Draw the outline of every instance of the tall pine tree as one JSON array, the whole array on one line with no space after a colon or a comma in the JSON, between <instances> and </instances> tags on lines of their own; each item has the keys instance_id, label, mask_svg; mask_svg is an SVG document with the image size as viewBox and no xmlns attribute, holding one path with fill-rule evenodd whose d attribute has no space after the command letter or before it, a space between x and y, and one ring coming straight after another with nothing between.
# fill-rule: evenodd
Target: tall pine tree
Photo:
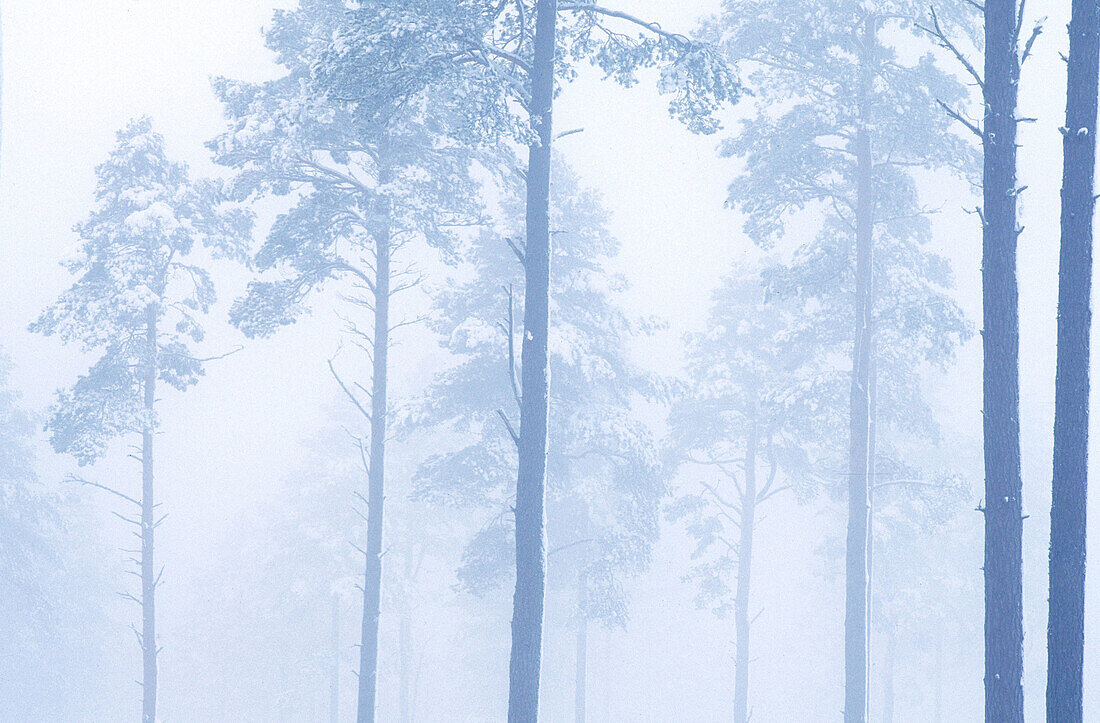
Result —
<instances>
[{"instance_id":1,"label":"tall pine tree","mask_svg":"<svg viewBox=\"0 0 1100 723\"><path fill-rule=\"evenodd\" d=\"M161 647L157 641L155 597L162 573L155 567L154 533L161 520L155 496L154 441L158 423L156 408L160 383L182 391L194 385L204 373L206 360L196 355L195 348L205 337L201 318L215 302L215 287L203 261L212 257L241 259L251 230L251 215L226 204L219 183L190 180L186 166L167 159L163 137L153 131L149 118L132 121L117 134L117 144L106 161L97 167L96 206L88 219L74 227L81 240L79 250L65 265L78 280L31 325L31 330L79 344L84 350L101 354L95 364L68 389L59 392L47 424L55 450L73 455L81 465L91 463L106 453L112 439L140 435L142 475L139 491L131 494L110 487L109 491L135 508L137 517L122 517L138 528L141 544L136 562L141 583L140 594L126 596L141 605L141 630L137 633L142 653L143 722L153 723L157 715L157 658Z\"/></svg>"}]
</instances>

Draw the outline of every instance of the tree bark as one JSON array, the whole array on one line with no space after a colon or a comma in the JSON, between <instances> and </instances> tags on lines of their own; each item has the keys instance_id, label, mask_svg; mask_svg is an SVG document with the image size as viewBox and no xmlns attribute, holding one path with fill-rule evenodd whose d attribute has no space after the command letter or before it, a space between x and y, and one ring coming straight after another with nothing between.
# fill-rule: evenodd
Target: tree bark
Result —
<instances>
[{"instance_id":1,"label":"tree bark","mask_svg":"<svg viewBox=\"0 0 1100 723\"><path fill-rule=\"evenodd\" d=\"M1069 33L1066 121L1063 137L1064 162L1062 191L1053 472L1049 574L1048 656L1046 707L1048 721L1071 723L1083 720L1082 687L1086 553L1086 530L1091 291L1098 72L1100 61L1100 3L1096 0L1073 0Z\"/></svg>"},{"instance_id":2,"label":"tree bark","mask_svg":"<svg viewBox=\"0 0 1100 723\"><path fill-rule=\"evenodd\" d=\"M357 723L372 723L375 719L377 692L377 673L382 575L383 509L384 503L384 459L388 411L387 404L389 315L391 273L390 217L387 209L374 234L375 248L374 315L370 445L368 472L368 494L367 539L363 605ZM379 177L382 184L389 182L384 170Z\"/></svg>"},{"instance_id":3,"label":"tree bark","mask_svg":"<svg viewBox=\"0 0 1100 723\"><path fill-rule=\"evenodd\" d=\"M850 437L848 495L849 502L846 547L845 670L845 697L844 718L847 723L865 722L868 714L868 573L870 434L870 379L873 314L872 304L874 207L873 162L868 104L873 76L872 56L876 32L875 19L867 18L862 31L863 49L860 60L860 120L855 141L857 164L856 254L856 318L850 398Z\"/></svg>"},{"instance_id":4,"label":"tree bark","mask_svg":"<svg viewBox=\"0 0 1100 723\"><path fill-rule=\"evenodd\" d=\"M983 307L985 511L984 571L985 589L985 720L1009 723L1023 721L1022 656L1022 492L1019 439L1018 295L1016 271L1017 226L1016 119L1019 66L1016 0L987 0L984 4L985 26L983 162Z\"/></svg>"},{"instance_id":5,"label":"tree bark","mask_svg":"<svg viewBox=\"0 0 1100 723\"><path fill-rule=\"evenodd\" d=\"M738 554L737 579L734 606L736 641L735 664L734 723L747 723L749 716L748 696L750 655L750 628L749 609L753 538L757 497L756 462L758 443L758 427L754 420L750 425L746 448L744 484L740 502L740 534Z\"/></svg>"},{"instance_id":6,"label":"tree bark","mask_svg":"<svg viewBox=\"0 0 1100 723\"><path fill-rule=\"evenodd\" d=\"M508 719L513 723L536 722L538 714L546 556L544 515L549 385L548 344L551 244L549 222L553 106L557 13L557 0L538 0L531 77L531 119L539 141L530 146L527 178L524 325L521 362L521 406L518 451L519 462L515 511L516 583L513 606Z\"/></svg>"},{"instance_id":7,"label":"tree bark","mask_svg":"<svg viewBox=\"0 0 1100 723\"><path fill-rule=\"evenodd\" d=\"M156 306L151 304L146 311L146 361L143 404L146 417L143 424L142 441L141 553L140 570L142 593L142 625L141 642L143 665L143 723L152 723L156 722L158 658L156 635L155 596L157 581L154 570L154 532L156 524L155 513L153 450L155 394L156 390L158 344L157 333L158 312Z\"/></svg>"}]
</instances>

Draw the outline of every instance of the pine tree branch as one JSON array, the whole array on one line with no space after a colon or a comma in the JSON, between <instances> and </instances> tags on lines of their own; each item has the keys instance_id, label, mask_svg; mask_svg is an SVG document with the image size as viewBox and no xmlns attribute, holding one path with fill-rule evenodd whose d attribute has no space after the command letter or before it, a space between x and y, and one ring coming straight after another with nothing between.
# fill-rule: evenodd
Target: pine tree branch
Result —
<instances>
[{"instance_id":1,"label":"pine tree branch","mask_svg":"<svg viewBox=\"0 0 1100 723\"><path fill-rule=\"evenodd\" d=\"M979 126L963 117L960 113L949 106L938 98L935 102L946 112L948 116L962 124L978 137L979 141L984 139L984 134Z\"/></svg>"},{"instance_id":2,"label":"pine tree branch","mask_svg":"<svg viewBox=\"0 0 1100 723\"><path fill-rule=\"evenodd\" d=\"M984 94L984 79L975 67L949 38L943 30L934 7L930 7L930 15L932 22L932 29L916 23L915 28L927 33L935 39L940 46L950 52L974 80Z\"/></svg>"},{"instance_id":3,"label":"pine tree branch","mask_svg":"<svg viewBox=\"0 0 1100 723\"><path fill-rule=\"evenodd\" d=\"M94 487L105 491L129 502L130 502L138 507L142 507L142 503L134 498L111 488L93 481L89 480L71 474L66 477L70 481L77 481L85 485Z\"/></svg>"},{"instance_id":4,"label":"pine tree branch","mask_svg":"<svg viewBox=\"0 0 1100 723\"><path fill-rule=\"evenodd\" d=\"M503 422L510 436L517 447L519 446L520 438L504 411L498 408L497 413Z\"/></svg>"},{"instance_id":5,"label":"pine tree branch","mask_svg":"<svg viewBox=\"0 0 1100 723\"><path fill-rule=\"evenodd\" d=\"M638 26L654 34L671 41L683 47L688 47L692 44L689 38L683 35L664 30L658 23L646 21L625 12L604 7L591 3L565 3L558 6L559 11L587 12L620 19Z\"/></svg>"},{"instance_id":6,"label":"pine tree branch","mask_svg":"<svg viewBox=\"0 0 1100 723\"><path fill-rule=\"evenodd\" d=\"M327 360L327 364L333 377L345 394L354 405L368 421L372 421L372 415L368 411L360 402L357 396L349 389L335 369L334 364L334 358Z\"/></svg>"}]
</instances>

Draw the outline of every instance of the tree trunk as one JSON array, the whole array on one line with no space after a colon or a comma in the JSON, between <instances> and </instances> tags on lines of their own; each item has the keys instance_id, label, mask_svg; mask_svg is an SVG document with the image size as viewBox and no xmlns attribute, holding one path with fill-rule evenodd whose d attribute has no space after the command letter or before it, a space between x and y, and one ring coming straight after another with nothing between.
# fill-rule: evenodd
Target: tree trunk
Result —
<instances>
[{"instance_id":1,"label":"tree trunk","mask_svg":"<svg viewBox=\"0 0 1100 723\"><path fill-rule=\"evenodd\" d=\"M1022 656L1022 489L1019 446L1018 297L1016 270L1017 224L1016 119L1019 66L1016 0L985 0L985 112L983 134L983 298L985 523L984 565L985 595L985 720L1006 723L1023 721Z\"/></svg>"},{"instance_id":2,"label":"tree trunk","mask_svg":"<svg viewBox=\"0 0 1100 723\"><path fill-rule=\"evenodd\" d=\"M873 164L868 114L869 97L873 75L872 56L876 30L874 19L867 19L862 33L864 48L861 58L860 122L855 141L857 164L856 259L856 320L850 398L850 447L848 493L849 502L846 553L845 665L845 697L844 718L847 723L862 722L867 719L868 631L868 587L870 400L870 378L873 311L872 307L874 201Z\"/></svg>"},{"instance_id":3,"label":"tree trunk","mask_svg":"<svg viewBox=\"0 0 1100 723\"><path fill-rule=\"evenodd\" d=\"M1087 466L1092 258L1098 71L1100 60L1100 2L1096 0L1073 0L1069 36L1066 124L1063 136L1064 163L1062 192L1053 473L1049 575L1048 658L1046 701L1047 720L1070 723L1082 720L1082 681L1086 555Z\"/></svg>"},{"instance_id":4,"label":"tree trunk","mask_svg":"<svg viewBox=\"0 0 1100 723\"><path fill-rule=\"evenodd\" d=\"M575 723L586 723L587 717L587 633L588 629L587 608L587 577L582 563L581 567L578 572L577 587L577 593L578 606L575 657L575 694L574 699Z\"/></svg>"},{"instance_id":5,"label":"tree trunk","mask_svg":"<svg viewBox=\"0 0 1100 723\"><path fill-rule=\"evenodd\" d=\"M531 119L539 141L530 147L527 177L524 324L521 364L521 407L518 449L519 463L515 511L516 583L513 606L508 719L513 723L529 723L537 720L545 587L545 539L544 516L549 384L548 347L551 242L549 224L552 128L557 8L557 0L538 0L531 77Z\"/></svg>"},{"instance_id":6,"label":"tree trunk","mask_svg":"<svg viewBox=\"0 0 1100 723\"><path fill-rule=\"evenodd\" d=\"M332 600L332 664L330 690L330 723L339 723L339 688L340 654L339 631L340 599L338 593L333 593Z\"/></svg>"},{"instance_id":7,"label":"tree trunk","mask_svg":"<svg viewBox=\"0 0 1100 723\"><path fill-rule=\"evenodd\" d=\"M746 723L749 719L748 695L750 654L750 628L749 609L753 538L757 497L756 464L758 441L758 430L755 420L750 426L746 447L744 487L740 502L740 536L738 553L737 582L734 605L736 640L735 665L734 716L735 723Z\"/></svg>"},{"instance_id":8,"label":"tree trunk","mask_svg":"<svg viewBox=\"0 0 1100 723\"><path fill-rule=\"evenodd\" d=\"M383 509L384 499L384 459L387 423L387 389L390 283L390 220L387 210L375 233L374 323L370 445L368 472L368 497L367 536L358 703L358 723L372 723L375 718L377 691L377 672L382 574ZM388 175L384 172L379 176L382 183L388 182Z\"/></svg>"},{"instance_id":9,"label":"tree trunk","mask_svg":"<svg viewBox=\"0 0 1100 723\"><path fill-rule=\"evenodd\" d=\"M874 659L870 642L875 620L875 596L877 580L875 569L875 518L877 511L876 488L877 484L876 469L877 396L877 362L872 352L869 376L869 420L868 443L868 523L867 550L867 614L868 648L867 654L868 668L867 680L871 679L874 669ZM869 711L871 691L867 690ZM872 289L872 308L876 296Z\"/></svg>"},{"instance_id":10,"label":"tree trunk","mask_svg":"<svg viewBox=\"0 0 1100 723\"><path fill-rule=\"evenodd\" d=\"M141 555L140 563L142 620L141 642L143 665L143 723L152 723L156 721L158 657L155 617L155 594L158 581L154 572L154 532L156 524L155 511L153 455L154 414L157 372L157 307L151 304L146 311L146 361L143 404L146 417L143 424L142 439Z\"/></svg>"}]
</instances>

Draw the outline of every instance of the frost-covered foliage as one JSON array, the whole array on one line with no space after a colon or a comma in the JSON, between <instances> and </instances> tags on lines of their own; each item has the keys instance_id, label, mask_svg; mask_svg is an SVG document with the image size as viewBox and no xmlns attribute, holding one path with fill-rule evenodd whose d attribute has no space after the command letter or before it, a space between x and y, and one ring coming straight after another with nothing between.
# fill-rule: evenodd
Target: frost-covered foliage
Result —
<instances>
[{"instance_id":1,"label":"frost-covered foliage","mask_svg":"<svg viewBox=\"0 0 1100 723\"><path fill-rule=\"evenodd\" d=\"M636 413L638 399L652 392L652 382L631 365L626 346L636 327L615 304L614 297L626 282L605 270L605 263L617 253L618 243L609 235L598 199L560 165L553 214L555 287L551 295L550 365L552 378L547 496L550 584L573 587L579 571L587 581L587 603L582 615L616 625L626 619L627 607L621 582L645 569L658 529L659 504L665 493L653 438ZM500 228L477 236L463 257L473 277L460 275L438 295L433 327L458 362L438 377L403 422L405 427L449 431L460 443L427 459L415 475L416 495L441 504L482 510L487 523L467 548L459 579L466 588L480 593L504 584L513 570L513 522L509 507L515 493L516 448L510 435L516 416L519 372L518 349L522 311L522 267L504 238L519 235L522 222L512 199Z\"/></svg>"},{"instance_id":2,"label":"frost-covered foliage","mask_svg":"<svg viewBox=\"0 0 1100 723\"><path fill-rule=\"evenodd\" d=\"M821 209L840 224L828 233L841 234L854 227L857 188L855 142L857 128L869 128L874 164L875 220L882 233L925 241L927 228L912 229L913 219L925 211L916 194L913 169L949 167L970 174L977 167L974 149L955 132L940 103L957 108L967 96L966 87L936 64L929 39L916 23L927 15L928 4L908 1L867 4L858 0L843 0L806 7L777 0L725 0L721 14L704 25L703 36L711 39L744 68L756 107L736 134L723 143L724 154L745 159L745 171L729 187L729 203L746 213L746 232L757 243L768 247L784 236L784 223L800 211ZM925 51L915 59L909 58L914 47Z\"/></svg>"},{"instance_id":3,"label":"frost-covered foliage","mask_svg":"<svg viewBox=\"0 0 1100 723\"><path fill-rule=\"evenodd\" d=\"M220 78L213 83L229 124L226 131L208 144L218 162L238 172L230 189L234 198L244 201L270 195L290 197L294 204L277 219L254 261L260 271L278 270L279 278L251 282L247 296L235 304L230 318L249 335L267 335L297 319L305 309L305 297L329 280L344 280L356 288L350 295L360 301L373 295L375 257L381 246L389 257L411 241L421 241L445 251L454 243L453 226L476 214L468 181L469 152L452 139L448 125L454 114L429 93L394 95L395 107L381 120L361 112L364 104L317 92L310 78L327 64L333 36L347 16L343 0L308 0L292 11L278 11L265 39L285 71L280 78L259 84Z\"/></svg>"},{"instance_id":4,"label":"frost-covered foliage","mask_svg":"<svg viewBox=\"0 0 1100 723\"><path fill-rule=\"evenodd\" d=\"M2 629L14 635L26 634L34 624L39 624L47 617L50 604L48 592L42 589L42 581L50 577L49 568L58 563L58 551L54 548L56 535L61 523L57 513L58 500L45 493L34 469L34 455L31 442L34 426L33 418L18 406L19 396L6 386L10 365L6 357L0 355L0 516L0 578L5 584L4 605L9 606L7 621L14 615L26 621L25 627L18 625ZM5 645L5 649L14 650L18 647Z\"/></svg>"},{"instance_id":5,"label":"frost-covered foliage","mask_svg":"<svg viewBox=\"0 0 1100 723\"><path fill-rule=\"evenodd\" d=\"M469 136L485 140L506 136L525 144L535 141L529 116L529 76L532 69L536 11L533 0L358 0L352 3L328 57L317 66L317 82L336 97L356 99L368 120L391 113L403 98L431 87L448 89L447 103L456 108ZM735 74L713 47L661 29L658 24L643 21L620 11L584 1L558 3L557 81L562 84L575 78L578 64L587 61L621 84L634 85L641 69L660 68L659 91L672 97L669 111L696 132L711 133L718 129L716 109L739 98L741 89Z\"/></svg>"},{"instance_id":6,"label":"frost-covered foliage","mask_svg":"<svg viewBox=\"0 0 1100 723\"><path fill-rule=\"evenodd\" d=\"M840 387L834 382L843 375L826 367L818 350L805 347L793 335L794 307L773 295L766 299L759 269L728 275L714 294L706 331L686 336L687 380L674 385L674 400L669 412L666 460L671 472L682 467L692 470L686 491L669 506L669 518L682 523L695 544L692 569L684 576L698 584L697 603L723 616L732 611L734 584L741 552L741 526L747 519L755 524L756 506L789 489L804 501L817 490L820 474L813 463L822 457L822 448L833 442L843 406L836 395Z\"/></svg>"},{"instance_id":7,"label":"frost-covered foliage","mask_svg":"<svg viewBox=\"0 0 1100 723\"><path fill-rule=\"evenodd\" d=\"M99 683L114 676L115 667L102 663L108 641L103 605L112 591L106 587L97 558L103 554L71 495L67 495L39 480L33 446L35 418L21 407L19 395L8 386L9 361L0 353L0 584L5 592L0 598L0 693L0 718L7 720L56 720L77 708L70 696L81 696L80 710L108 715L104 702L112 696ZM96 682L83 675L91 664L100 664L101 680Z\"/></svg>"},{"instance_id":8,"label":"frost-covered foliage","mask_svg":"<svg viewBox=\"0 0 1100 723\"><path fill-rule=\"evenodd\" d=\"M208 180L190 181L187 166L167 159L163 137L153 131L148 117L133 121L117 134L117 143L106 162L97 167L96 209L74 229L81 241L64 265L78 279L30 325L31 330L79 344L83 350L101 352L100 359L69 389L59 392L48 423L54 448L73 455L84 465L103 455L110 440L153 424L142 402L143 373L153 363L158 379L178 389L188 389L203 373L203 363L193 350L205 338L201 317L209 312L216 298L213 280L203 261L208 258L243 259L251 226L251 213L227 204L221 184ZM148 343L151 328L155 344Z\"/></svg>"},{"instance_id":9,"label":"frost-covered foliage","mask_svg":"<svg viewBox=\"0 0 1100 723\"><path fill-rule=\"evenodd\" d=\"M916 24L928 11L921 3L901 2L874 5L848 0L816 6L813 11L772 0L729 0L703 32L749 69L749 84L756 95L756 110L724 145L725 154L745 158L744 170L729 187L729 203L746 213L745 232L761 247L778 246L787 260L764 275L769 291L793 303L798 311L790 334L799 347L833 353L836 360L850 355L855 326L856 213L859 204L855 137L861 127L869 132L874 165L870 192L874 258L873 323L878 468L882 471L897 439L935 440L937 429L919 381L928 364L943 370L972 332L952 294L953 280L949 262L925 246L932 236L928 213L918 193L915 170L945 168L966 173L973 169L974 153L953 130L938 101L957 106L967 93L958 80L937 67L930 53L932 46ZM785 221L816 222L818 231L811 239L788 238ZM898 48L916 36L928 51L914 60L900 54ZM817 396L822 404L846 398L843 389Z\"/></svg>"}]
</instances>

